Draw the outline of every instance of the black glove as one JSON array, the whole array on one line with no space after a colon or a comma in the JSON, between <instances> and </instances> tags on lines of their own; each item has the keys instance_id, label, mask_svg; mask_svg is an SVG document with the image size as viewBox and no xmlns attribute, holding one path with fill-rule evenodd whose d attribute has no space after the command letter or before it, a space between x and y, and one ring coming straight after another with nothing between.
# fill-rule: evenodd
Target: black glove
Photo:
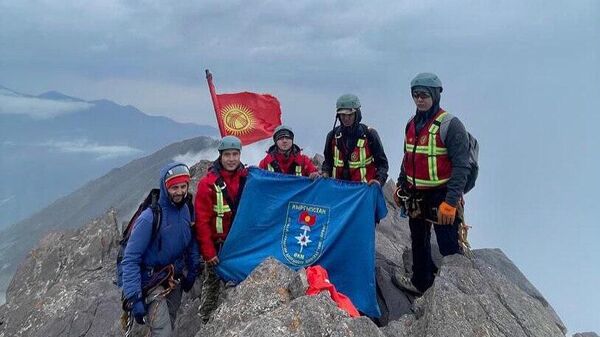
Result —
<instances>
[{"instance_id":1,"label":"black glove","mask_svg":"<svg viewBox=\"0 0 600 337\"><path fill-rule=\"evenodd\" d=\"M145 324L144 319L147 313L146 308L146 306L143 299L139 299L134 303L133 304L132 309L132 313L137 323L142 325Z\"/></svg>"}]
</instances>

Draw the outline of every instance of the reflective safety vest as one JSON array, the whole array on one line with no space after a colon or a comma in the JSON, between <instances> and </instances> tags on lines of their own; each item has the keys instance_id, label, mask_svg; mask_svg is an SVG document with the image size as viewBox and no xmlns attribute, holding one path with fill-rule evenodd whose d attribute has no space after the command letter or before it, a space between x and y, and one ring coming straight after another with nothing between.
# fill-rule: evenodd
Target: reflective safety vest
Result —
<instances>
[{"instance_id":1,"label":"reflective safety vest","mask_svg":"<svg viewBox=\"0 0 600 337\"><path fill-rule=\"evenodd\" d=\"M267 165L267 167L268 171L281 173L281 170L278 165L276 160L273 160L272 162ZM292 165L294 166L294 171L296 176L302 176L302 166L294 162ZM273 167L272 163L278 168L277 170Z\"/></svg>"},{"instance_id":2,"label":"reflective safety vest","mask_svg":"<svg viewBox=\"0 0 600 337\"><path fill-rule=\"evenodd\" d=\"M366 182L375 178L376 168L373 157L370 150L366 134L359 138L356 145L347 162L349 176L344 177L344 161L345 159L337 144L338 135L334 136L333 143L333 162L332 177L335 178L353 181Z\"/></svg>"},{"instance_id":3,"label":"reflective safety vest","mask_svg":"<svg viewBox=\"0 0 600 337\"><path fill-rule=\"evenodd\" d=\"M448 156L447 148L444 144L439 131L441 123L447 114L444 110L440 109L436 116L423 127L417 136L414 118L410 121L406 132L404 157L403 164L408 183L418 189L426 189L439 187L447 183L451 175L451 162Z\"/></svg>"},{"instance_id":4,"label":"reflective safety vest","mask_svg":"<svg viewBox=\"0 0 600 337\"><path fill-rule=\"evenodd\" d=\"M223 219L225 214L232 211L225 199L223 190L225 190L226 186L224 182L220 185L218 180L214 185L216 196L216 202L213 206L213 210L216 214L215 225L217 234L224 234L223 225Z\"/></svg>"}]
</instances>

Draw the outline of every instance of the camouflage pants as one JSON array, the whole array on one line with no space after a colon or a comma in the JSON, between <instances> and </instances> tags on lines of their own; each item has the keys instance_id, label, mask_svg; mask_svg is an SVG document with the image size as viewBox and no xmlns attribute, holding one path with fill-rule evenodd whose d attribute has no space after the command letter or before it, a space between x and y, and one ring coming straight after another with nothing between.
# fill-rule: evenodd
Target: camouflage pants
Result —
<instances>
[{"instance_id":1,"label":"camouflage pants","mask_svg":"<svg viewBox=\"0 0 600 337\"><path fill-rule=\"evenodd\" d=\"M214 267L206 265L205 264L205 268L202 276L203 276L201 296L199 309L198 313L203 323L208 322L213 311L217 308L218 304L219 296L221 285L221 281L215 271Z\"/></svg>"}]
</instances>

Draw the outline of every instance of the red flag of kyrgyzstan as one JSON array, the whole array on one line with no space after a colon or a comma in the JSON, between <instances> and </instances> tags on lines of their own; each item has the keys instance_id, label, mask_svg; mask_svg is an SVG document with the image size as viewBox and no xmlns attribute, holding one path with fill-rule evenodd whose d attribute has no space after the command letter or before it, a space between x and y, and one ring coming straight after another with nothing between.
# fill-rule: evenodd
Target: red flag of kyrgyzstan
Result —
<instances>
[{"instance_id":1,"label":"red flag of kyrgyzstan","mask_svg":"<svg viewBox=\"0 0 600 337\"><path fill-rule=\"evenodd\" d=\"M281 111L279 102L276 97L268 94L258 94L249 92L245 92L228 94L217 94L212 81L212 74L206 69L206 75L211 96L214 107L221 136L233 135L239 138L244 146L257 141L271 137L276 127L281 125Z\"/></svg>"}]
</instances>

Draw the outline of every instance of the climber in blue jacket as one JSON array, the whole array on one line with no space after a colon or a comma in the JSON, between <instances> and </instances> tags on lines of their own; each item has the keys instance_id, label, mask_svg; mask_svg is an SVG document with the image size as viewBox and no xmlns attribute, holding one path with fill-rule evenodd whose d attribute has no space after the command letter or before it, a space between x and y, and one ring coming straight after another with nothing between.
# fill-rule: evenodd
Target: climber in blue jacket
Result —
<instances>
[{"instance_id":1,"label":"climber in blue jacket","mask_svg":"<svg viewBox=\"0 0 600 337\"><path fill-rule=\"evenodd\" d=\"M200 259L198 245L193 232L193 211L187 202L190 177L188 166L181 163L170 163L162 169L160 175L160 196L158 202L161 211L160 224L157 232L153 236L153 211L148 207L136 220L124 253L122 262L123 276L123 295L126 300L125 305L130 309L138 324L148 324L152 336L171 336L174 326L177 311L181 302L182 291L188 291L192 288L196 278Z\"/></svg>"}]
</instances>

